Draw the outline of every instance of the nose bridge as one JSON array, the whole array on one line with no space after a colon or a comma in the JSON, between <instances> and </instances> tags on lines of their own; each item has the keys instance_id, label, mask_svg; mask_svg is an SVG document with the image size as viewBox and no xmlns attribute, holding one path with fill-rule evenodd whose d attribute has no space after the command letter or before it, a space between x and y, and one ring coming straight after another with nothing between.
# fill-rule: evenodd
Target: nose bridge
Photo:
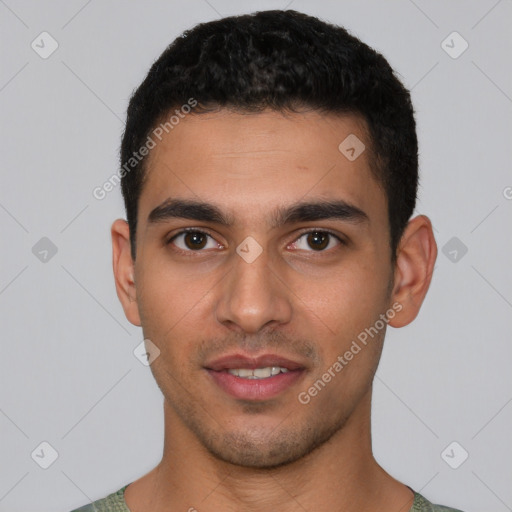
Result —
<instances>
[{"instance_id":1,"label":"nose bridge","mask_svg":"<svg viewBox=\"0 0 512 512\"><path fill-rule=\"evenodd\" d=\"M290 320L291 312L291 306L283 285L275 275L275 271L270 267L268 253L254 240L249 237L237 247L236 253L232 257L232 268L223 282L223 286L217 306L216 316L218 321L222 323L235 324L246 332L256 332L270 322L284 323Z\"/></svg>"}]
</instances>

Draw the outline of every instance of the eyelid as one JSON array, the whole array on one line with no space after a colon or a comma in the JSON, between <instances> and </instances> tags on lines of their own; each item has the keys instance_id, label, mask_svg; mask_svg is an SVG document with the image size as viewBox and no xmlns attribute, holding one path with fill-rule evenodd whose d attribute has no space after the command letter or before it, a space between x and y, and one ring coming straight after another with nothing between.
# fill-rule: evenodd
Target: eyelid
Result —
<instances>
[{"instance_id":1,"label":"eyelid","mask_svg":"<svg viewBox=\"0 0 512 512\"><path fill-rule=\"evenodd\" d=\"M329 234L336 238L341 242L346 243L346 240L343 239L341 234L338 233L328 228L319 228L321 227L315 228L316 227L310 228L308 227L303 230L296 239L304 235L304 234L308 234L314 232L328 233Z\"/></svg>"},{"instance_id":2,"label":"eyelid","mask_svg":"<svg viewBox=\"0 0 512 512\"><path fill-rule=\"evenodd\" d=\"M170 243L173 240L180 235L186 233L198 233L205 234L211 237L211 238L215 238L206 228L184 227L185 228L181 228L178 232L174 233L171 237L166 240L166 244Z\"/></svg>"}]
</instances>

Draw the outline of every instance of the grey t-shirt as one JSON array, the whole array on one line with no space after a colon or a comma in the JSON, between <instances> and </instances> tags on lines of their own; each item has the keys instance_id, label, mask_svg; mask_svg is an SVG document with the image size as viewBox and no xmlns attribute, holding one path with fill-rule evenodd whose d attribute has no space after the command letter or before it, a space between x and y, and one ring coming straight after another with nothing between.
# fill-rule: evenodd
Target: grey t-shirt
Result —
<instances>
[{"instance_id":1,"label":"grey t-shirt","mask_svg":"<svg viewBox=\"0 0 512 512\"><path fill-rule=\"evenodd\" d=\"M124 499L124 492L129 483L116 492L113 493L102 499L98 500L74 510L70 512L131 512ZM460 510L440 505L433 504L420 494L418 493L408 486L414 494L414 503L408 512L462 512Z\"/></svg>"}]
</instances>

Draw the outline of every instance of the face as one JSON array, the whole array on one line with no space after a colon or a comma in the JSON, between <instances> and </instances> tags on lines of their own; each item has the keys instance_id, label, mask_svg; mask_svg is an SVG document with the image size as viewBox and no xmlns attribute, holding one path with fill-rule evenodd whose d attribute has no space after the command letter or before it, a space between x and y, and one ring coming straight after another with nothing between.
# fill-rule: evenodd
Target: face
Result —
<instances>
[{"instance_id":1,"label":"face","mask_svg":"<svg viewBox=\"0 0 512 512\"><path fill-rule=\"evenodd\" d=\"M368 148L352 162L337 147L352 133L369 148L364 122L353 116L329 117L312 112L284 116L280 113L238 114L222 111L214 114L189 115L176 126L149 155L147 179L139 201L136 260L134 266L134 300L125 310L131 322L142 325L144 334L161 352L150 366L174 421L183 427L214 457L247 467L273 467L300 459L340 431L371 389L371 383L380 356L385 329L381 319L391 308L394 271L390 258L386 194L371 174Z\"/></svg>"}]
</instances>

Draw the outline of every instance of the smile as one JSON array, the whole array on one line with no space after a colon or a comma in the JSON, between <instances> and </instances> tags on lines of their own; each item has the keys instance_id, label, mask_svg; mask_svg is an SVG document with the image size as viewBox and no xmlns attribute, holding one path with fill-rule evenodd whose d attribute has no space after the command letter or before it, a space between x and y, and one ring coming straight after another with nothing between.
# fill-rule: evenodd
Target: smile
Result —
<instances>
[{"instance_id":1,"label":"smile","mask_svg":"<svg viewBox=\"0 0 512 512\"><path fill-rule=\"evenodd\" d=\"M264 379L272 377L277 375L281 373L285 373L289 371L287 368L281 367L263 367L265 368L248 369L242 368L238 368L228 369L227 372L234 376L246 379Z\"/></svg>"}]
</instances>

